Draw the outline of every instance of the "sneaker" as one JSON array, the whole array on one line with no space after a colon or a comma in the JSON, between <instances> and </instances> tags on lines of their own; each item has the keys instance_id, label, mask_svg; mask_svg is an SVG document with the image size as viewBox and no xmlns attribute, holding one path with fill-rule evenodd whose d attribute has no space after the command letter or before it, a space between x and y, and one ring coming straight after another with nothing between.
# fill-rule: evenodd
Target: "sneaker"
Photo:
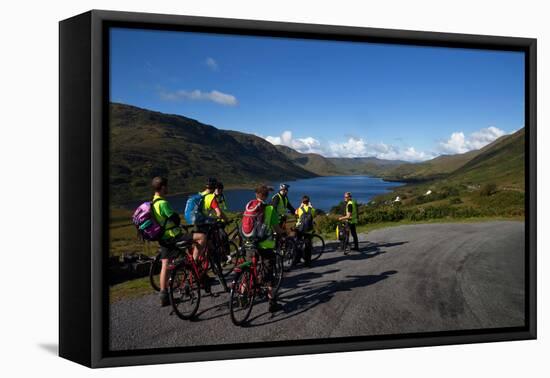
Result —
<instances>
[{"instance_id":1,"label":"sneaker","mask_svg":"<svg viewBox=\"0 0 550 378\"><path fill-rule=\"evenodd\" d=\"M161 291L160 293L160 297L161 307L166 307L170 305L170 301L169 298L167 291Z\"/></svg>"},{"instance_id":2,"label":"sneaker","mask_svg":"<svg viewBox=\"0 0 550 378\"><path fill-rule=\"evenodd\" d=\"M212 293L211 292L211 281L210 277L206 277L205 279L204 286L204 291L208 294Z\"/></svg>"},{"instance_id":3,"label":"sneaker","mask_svg":"<svg viewBox=\"0 0 550 378\"><path fill-rule=\"evenodd\" d=\"M276 301L270 300L269 303L269 309L268 307L269 312L273 313L282 309L282 306L278 303Z\"/></svg>"}]
</instances>

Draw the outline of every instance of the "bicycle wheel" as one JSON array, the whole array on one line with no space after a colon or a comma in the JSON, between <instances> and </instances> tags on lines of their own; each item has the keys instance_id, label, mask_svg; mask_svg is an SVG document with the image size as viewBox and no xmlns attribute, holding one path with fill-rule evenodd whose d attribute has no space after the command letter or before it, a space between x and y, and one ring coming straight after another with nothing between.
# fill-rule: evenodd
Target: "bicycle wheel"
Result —
<instances>
[{"instance_id":1,"label":"bicycle wheel","mask_svg":"<svg viewBox=\"0 0 550 378\"><path fill-rule=\"evenodd\" d=\"M160 291L160 272L162 264L161 263L160 258L160 254L157 254L153 260L151 261L149 273L149 280L152 288L156 291Z\"/></svg>"},{"instance_id":2,"label":"bicycle wheel","mask_svg":"<svg viewBox=\"0 0 550 378\"><path fill-rule=\"evenodd\" d=\"M187 265L182 265L172 270L169 282L169 298L174 311L179 318L186 320L190 319L195 316L198 310L201 296L200 291L200 282L193 269Z\"/></svg>"},{"instance_id":3,"label":"bicycle wheel","mask_svg":"<svg viewBox=\"0 0 550 378\"><path fill-rule=\"evenodd\" d=\"M283 247L283 270L288 271L295 265L296 261L296 246L295 242L291 239L286 239L284 244Z\"/></svg>"},{"instance_id":4,"label":"bicycle wheel","mask_svg":"<svg viewBox=\"0 0 550 378\"><path fill-rule=\"evenodd\" d=\"M314 234L313 234L311 238L311 243L312 249L311 260L314 261L320 258L320 257L323 253L325 249L325 244L324 240L320 235Z\"/></svg>"},{"instance_id":5,"label":"bicycle wheel","mask_svg":"<svg viewBox=\"0 0 550 378\"><path fill-rule=\"evenodd\" d=\"M225 278L231 273L241 257L240 251L236 243L230 241L226 247L227 252L221 262L222 273Z\"/></svg>"},{"instance_id":6,"label":"bicycle wheel","mask_svg":"<svg viewBox=\"0 0 550 378\"><path fill-rule=\"evenodd\" d=\"M233 282L230 295L229 304L231 321L239 327L245 323L250 315L254 303L255 291L252 285L251 274L250 270L243 270L236 278Z\"/></svg>"}]
</instances>

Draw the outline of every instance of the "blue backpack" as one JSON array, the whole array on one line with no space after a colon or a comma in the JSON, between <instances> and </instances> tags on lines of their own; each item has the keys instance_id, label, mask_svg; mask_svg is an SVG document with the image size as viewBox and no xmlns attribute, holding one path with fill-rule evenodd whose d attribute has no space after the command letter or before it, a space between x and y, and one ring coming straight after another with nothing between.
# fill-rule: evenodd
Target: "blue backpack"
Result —
<instances>
[{"instance_id":1,"label":"blue backpack","mask_svg":"<svg viewBox=\"0 0 550 378\"><path fill-rule=\"evenodd\" d=\"M200 193L196 193L198 194L191 195L187 200L184 213L184 217L187 223L191 225L201 224L207 222L207 217L202 213L202 209L204 205L204 196Z\"/></svg>"}]
</instances>

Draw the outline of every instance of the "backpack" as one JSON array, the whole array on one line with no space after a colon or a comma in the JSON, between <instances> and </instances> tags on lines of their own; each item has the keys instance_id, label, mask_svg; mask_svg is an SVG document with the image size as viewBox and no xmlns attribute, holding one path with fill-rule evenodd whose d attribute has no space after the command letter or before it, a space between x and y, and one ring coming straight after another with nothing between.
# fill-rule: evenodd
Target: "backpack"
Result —
<instances>
[{"instance_id":1,"label":"backpack","mask_svg":"<svg viewBox=\"0 0 550 378\"><path fill-rule=\"evenodd\" d=\"M313 228L313 221L312 208L308 208L308 212L303 209L298 221L298 223L296 227L296 230L300 232L307 232L312 230Z\"/></svg>"},{"instance_id":2,"label":"backpack","mask_svg":"<svg viewBox=\"0 0 550 378\"><path fill-rule=\"evenodd\" d=\"M259 241L263 240L269 236L268 227L264 222L264 212L265 206L262 201L255 199L248 202L245 209L241 223L241 235L246 239L254 241Z\"/></svg>"},{"instance_id":3,"label":"backpack","mask_svg":"<svg viewBox=\"0 0 550 378\"><path fill-rule=\"evenodd\" d=\"M142 240L151 241L159 241L164 233L167 220L167 218L163 227L157 221L153 213L153 207L154 203L161 199L158 198L151 202L143 202L135 211L132 218L132 222L137 227L138 235Z\"/></svg>"},{"instance_id":4,"label":"backpack","mask_svg":"<svg viewBox=\"0 0 550 378\"><path fill-rule=\"evenodd\" d=\"M191 225L201 224L205 223L208 217L202 213L202 209L204 206L204 196L200 193L196 193L198 194L191 195L187 200L184 212L184 217L187 223Z\"/></svg>"}]
</instances>

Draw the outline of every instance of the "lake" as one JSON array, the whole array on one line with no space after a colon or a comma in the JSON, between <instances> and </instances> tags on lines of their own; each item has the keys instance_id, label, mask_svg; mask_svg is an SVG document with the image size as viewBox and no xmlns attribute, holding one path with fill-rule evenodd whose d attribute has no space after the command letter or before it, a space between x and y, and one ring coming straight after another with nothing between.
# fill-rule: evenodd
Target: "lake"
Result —
<instances>
[{"instance_id":1,"label":"lake","mask_svg":"<svg viewBox=\"0 0 550 378\"><path fill-rule=\"evenodd\" d=\"M392 182L387 182L379 178L368 176L329 176L327 177L319 177L285 182L290 186L288 195L291 203L294 207L298 206L303 195L308 195L313 206L326 212L343 200L343 195L345 191L350 191L357 202L366 203L378 195L386 193L396 187L402 185L402 183ZM235 211L242 212L247 202L256 197L253 190L235 189L224 191L225 195L230 211ZM182 213L185 207L186 197L182 196L169 197L168 199L177 212ZM280 183L271 183L270 185L277 191Z\"/></svg>"}]
</instances>

